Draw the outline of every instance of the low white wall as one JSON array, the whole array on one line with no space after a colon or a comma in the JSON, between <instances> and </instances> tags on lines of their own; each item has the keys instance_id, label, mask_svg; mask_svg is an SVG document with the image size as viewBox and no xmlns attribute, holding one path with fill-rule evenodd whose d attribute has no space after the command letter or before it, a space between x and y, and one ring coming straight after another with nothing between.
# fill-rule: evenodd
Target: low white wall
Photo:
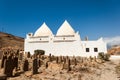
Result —
<instances>
[{"instance_id":1,"label":"low white wall","mask_svg":"<svg viewBox=\"0 0 120 80\"><path fill-rule=\"evenodd\" d=\"M120 60L120 56L116 55L112 55L110 58L110 60Z\"/></svg>"}]
</instances>

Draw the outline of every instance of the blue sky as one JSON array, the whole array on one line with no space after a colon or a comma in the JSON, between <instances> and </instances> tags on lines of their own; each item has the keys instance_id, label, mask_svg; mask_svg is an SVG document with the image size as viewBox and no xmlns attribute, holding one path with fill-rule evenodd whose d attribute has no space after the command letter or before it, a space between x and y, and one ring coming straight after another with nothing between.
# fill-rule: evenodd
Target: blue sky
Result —
<instances>
[{"instance_id":1,"label":"blue sky","mask_svg":"<svg viewBox=\"0 0 120 80\"><path fill-rule=\"evenodd\" d=\"M110 37L119 36L120 34L120 0L0 0L0 30L5 32L10 33L17 36L25 37L27 33L32 32L34 33L42 24L43 22L47 22L46 23L53 32L55 35L58 29L64 21L65 20L67 20L75 30L75 31L79 31L82 38L82 39L86 36L88 36L90 40L91 39L97 39L100 37Z\"/></svg>"}]
</instances>

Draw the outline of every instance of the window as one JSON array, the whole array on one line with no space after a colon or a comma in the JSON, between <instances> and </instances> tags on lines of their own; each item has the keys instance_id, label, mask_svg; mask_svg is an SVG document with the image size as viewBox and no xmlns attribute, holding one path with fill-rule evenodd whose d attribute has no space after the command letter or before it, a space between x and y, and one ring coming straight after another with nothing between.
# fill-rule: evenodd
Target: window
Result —
<instances>
[{"instance_id":1,"label":"window","mask_svg":"<svg viewBox=\"0 0 120 80\"><path fill-rule=\"evenodd\" d=\"M98 52L98 48L94 48L94 52Z\"/></svg>"},{"instance_id":2,"label":"window","mask_svg":"<svg viewBox=\"0 0 120 80\"><path fill-rule=\"evenodd\" d=\"M89 52L89 48L86 48L86 52Z\"/></svg>"}]
</instances>

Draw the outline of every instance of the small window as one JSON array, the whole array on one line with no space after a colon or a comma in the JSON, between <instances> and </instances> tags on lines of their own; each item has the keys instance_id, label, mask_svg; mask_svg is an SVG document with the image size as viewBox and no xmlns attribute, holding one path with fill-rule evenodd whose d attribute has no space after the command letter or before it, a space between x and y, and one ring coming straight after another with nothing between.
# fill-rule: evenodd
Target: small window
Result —
<instances>
[{"instance_id":1,"label":"small window","mask_svg":"<svg viewBox=\"0 0 120 80\"><path fill-rule=\"evenodd\" d=\"M89 48L86 48L86 52L89 52Z\"/></svg>"},{"instance_id":2,"label":"small window","mask_svg":"<svg viewBox=\"0 0 120 80\"><path fill-rule=\"evenodd\" d=\"M98 48L94 48L94 52L98 52Z\"/></svg>"}]
</instances>

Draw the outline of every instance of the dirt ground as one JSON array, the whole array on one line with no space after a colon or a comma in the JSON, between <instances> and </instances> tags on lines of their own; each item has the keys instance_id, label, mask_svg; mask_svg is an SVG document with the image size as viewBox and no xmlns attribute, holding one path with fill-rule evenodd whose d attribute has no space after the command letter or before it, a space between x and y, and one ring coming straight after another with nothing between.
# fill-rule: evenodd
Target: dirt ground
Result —
<instances>
[{"instance_id":1,"label":"dirt ground","mask_svg":"<svg viewBox=\"0 0 120 80\"><path fill-rule=\"evenodd\" d=\"M87 71L82 71L84 72L80 71L71 71L67 72L66 70L61 70L59 66L56 64L54 64L54 62L50 64L50 65L46 70L42 65L38 70L39 73L34 75L32 75L32 71L27 71L21 74L19 75L21 76L12 77L8 77L7 80L120 80L120 74L117 74L116 71L115 67L119 64L120 66L120 60L110 60L112 61L108 61L104 63L100 64L96 67L95 68L91 67L89 69L91 70ZM4 69L0 69L1 72Z\"/></svg>"}]
</instances>

